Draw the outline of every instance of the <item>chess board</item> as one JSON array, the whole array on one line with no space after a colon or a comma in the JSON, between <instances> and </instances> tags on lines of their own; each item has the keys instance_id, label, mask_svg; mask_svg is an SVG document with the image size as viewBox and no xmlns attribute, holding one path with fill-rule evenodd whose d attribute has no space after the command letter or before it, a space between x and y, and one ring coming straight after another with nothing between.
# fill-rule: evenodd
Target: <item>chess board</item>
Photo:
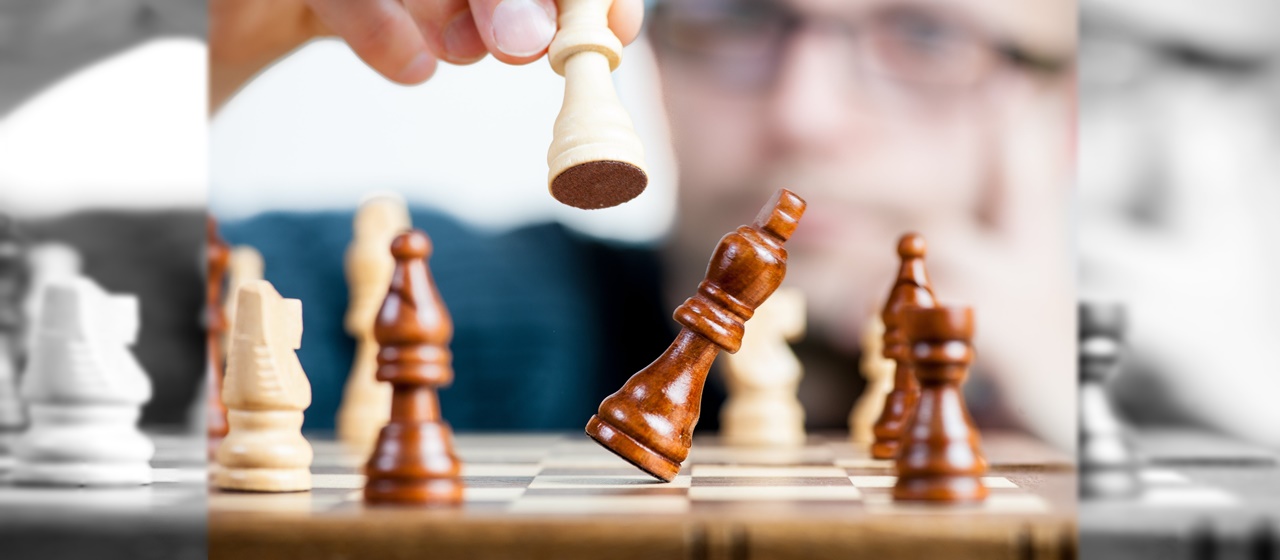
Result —
<instances>
[{"instance_id":1,"label":"chess board","mask_svg":"<svg viewBox=\"0 0 1280 560\"><path fill-rule=\"evenodd\" d=\"M153 484L146 486L94 488L49 487L16 485L7 479L12 463L11 457L0 457L0 558L16 560L62 558L129 559L204 559L206 542L207 496L206 444L202 435L151 434L157 450L152 462Z\"/></svg>"},{"instance_id":2,"label":"chess board","mask_svg":"<svg viewBox=\"0 0 1280 560\"><path fill-rule=\"evenodd\" d=\"M1134 498L1084 501L1080 505L1081 548L1086 558L1115 559L1280 559L1280 527L1275 514L1280 511L1280 457L1275 452L1200 430L1185 428L1160 428L1135 431L1133 440L1142 463L1139 473L1145 489Z\"/></svg>"},{"instance_id":3,"label":"chess board","mask_svg":"<svg viewBox=\"0 0 1280 560\"><path fill-rule=\"evenodd\" d=\"M210 497L210 558L343 557L395 547L431 553L432 558L496 558L526 556L557 558L647 558L670 557L708 558L751 551L751 557L769 557L771 549L811 550L798 558L843 557L872 551L932 554L950 558L1064 558L1074 552L1074 471L1068 459L1021 436L994 434L984 443L992 469L984 481L992 492L985 504L964 506L895 503L889 494L895 479L889 462L870 459L866 451L841 436L811 436L805 446L789 449L733 448L711 438L697 438L680 475L671 484L657 481L577 433L546 435L461 435L456 448L464 463L465 503L459 508L394 508L365 506L361 500L363 459L329 439L314 436L313 491L283 495L214 492Z\"/></svg>"}]
</instances>

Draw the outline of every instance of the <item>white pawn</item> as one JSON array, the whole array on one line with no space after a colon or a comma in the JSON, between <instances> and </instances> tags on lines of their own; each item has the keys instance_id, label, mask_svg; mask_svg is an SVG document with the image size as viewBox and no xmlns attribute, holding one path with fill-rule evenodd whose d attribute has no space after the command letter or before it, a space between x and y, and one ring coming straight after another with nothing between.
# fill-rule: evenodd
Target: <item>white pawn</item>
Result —
<instances>
[{"instance_id":1,"label":"white pawn","mask_svg":"<svg viewBox=\"0 0 1280 560\"><path fill-rule=\"evenodd\" d=\"M403 200L397 195L386 193L372 196L364 201L357 212L353 224L354 236L345 256L345 269L349 287L349 305L345 319L345 329L356 341L356 351L336 420L337 437L359 456L368 456L377 440L379 432L389 422L392 397L392 385L376 380L378 344L373 333L375 318L387 295L395 265L390 249L393 238L412 227L409 212Z\"/></svg>"},{"instance_id":2,"label":"white pawn","mask_svg":"<svg viewBox=\"0 0 1280 560\"><path fill-rule=\"evenodd\" d=\"M857 400L849 416L849 428L853 442L871 444L876 440L873 431L876 422L882 413L888 393L892 391L895 362L883 356L883 338L885 329L880 313L875 313L868 322L863 338L860 371L865 380L865 384L862 394Z\"/></svg>"},{"instance_id":3,"label":"white pawn","mask_svg":"<svg viewBox=\"0 0 1280 560\"><path fill-rule=\"evenodd\" d=\"M295 352L300 347L302 330L301 302L296 299L285 299L264 279L245 284L237 293L237 309L232 329L222 396L226 407L229 432L216 451L213 484L223 489L265 492L307 491L311 488L310 465L314 456L311 446L302 435L303 411L311 403L311 387Z\"/></svg>"},{"instance_id":4,"label":"white pawn","mask_svg":"<svg viewBox=\"0 0 1280 560\"><path fill-rule=\"evenodd\" d=\"M30 425L14 445L15 465L11 476L18 483L82 486L126 485L150 484L152 478L149 462L154 454L154 445L137 427L141 406L151 399L151 382L127 347L134 343L139 329L139 301L132 295L109 295L87 278L52 280L43 290L42 312L26 370L21 383L21 394L29 405Z\"/></svg>"},{"instance_id":5,"label":"white pawn","mask_svg":"<svg viewBox=\"0 0 1280 560\"><path fill-rule=\"evenodd\" d=\"M727 355L725 372L729 395L721 414L721 433L726 442L732 445L773 446L799 446L805 443L804 411L796 396L803 368L788 343L803 335L805 327L805 311L803 294L797 289L783 288L778 290L756 310L744 335L741 347L737 353Z\"/></svg>"}]
</instances>

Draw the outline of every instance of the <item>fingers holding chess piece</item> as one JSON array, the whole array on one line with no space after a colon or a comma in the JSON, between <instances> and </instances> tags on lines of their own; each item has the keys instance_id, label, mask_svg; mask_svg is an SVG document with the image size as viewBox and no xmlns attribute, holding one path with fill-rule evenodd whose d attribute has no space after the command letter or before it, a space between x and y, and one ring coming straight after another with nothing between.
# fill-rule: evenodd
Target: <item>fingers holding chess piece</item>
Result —
<instances>
[{"instance_id":1,"label":"fingers holding chess piece","mask_svg":"<svg viewBox=\"0 0 1280 560\"><path fill-rule=\"evenodd\" d=\"M222 399L227 407L228 432L216 450L213 483L221 489L260 492L282 492L305 491L311 488L310 466L313 458L312 445L302 436L303 412L311 403L311 387L295 352L301 346L302 326L302 308L300 300L283 298L268 281L258 280L241 287L237 295L236 322L232 329Z\"/></svg>"},{"instance_id":2,"label":"fingers holding chess piece","mask_svg":"<svg viewBox=\"0 0 1280 560\"><path fill-rule=\"evenodd\" d=\"M1125 307L1116 303L1082 302L1078 308L1078 321L1079 423L1080 493L1083 498L1124 498L1137 496L1143 490L1137 468L1138 460L1125 433L1125 429L1114 410L1106 392L1106 384L1118 373L1122 357L1126 324Z\"/></svg>"},{"instance_id":3,"label":"fingers holding chess piece","mask_svg":"<svg viewBox=\"0 0 1280 560\"><path fill-rule=\"evenodd\" d=\"M739 351L747 319L777 288L785 277L787 253L783 246L794 231L807 205L800 196L781 188L765 206L752 225L742 226L721 238L695 295L675 310L674 319L683 327L676 339L657 360L631 377L622 389L605 399L586 427L587 434L608 449L660 480L671 481L678 473L692 443L692 433L700 413L702 391L708 371L721 348L731 353Z\"/></svg>"},{"instance_id":4,"label":"fingers holding chess piece","mask_svg":"<svg viewBox=\"0 0 1280 560\"><path fill-rule=\"evenodd\" d=\"M30 424L14 445L15 466L11 477L17 482L27 484L85 486L144 485L153 481L149 463L155 446L137 427L142 406L152 398L150 380L129 350L139 331L139 306L135 296L108 294L87 278L55 280L46 287L35 341L21 384L21 395L29 404Z\"/></svg>"},{"instance_id":5,"label":"fingers holding chess piece","mask_svg":"<svg viewBox=\"0 0 1280 560\"><path fill-rule=\"evenodd\" d=\"M427 267L432 244L424 232L414 230L397 236L390 246L395 262L389 290L376 318L374 336L379 345L377 379L392 386L390 420L381 431L365 469L367 480L364 490L365 502L373 504L452 505L462 501L461 462L454 453L451 429L442 417L437 389L451 383L453 375L449 345L453 330L452 322Z\"/></svg>"},{"instance_id":6,"label":"fingers holding chess piece","mask_svg":"<svg viewBox=\"0 0 1280 560\"><path fill-rule=\"evenodd\" d=\"M648 182L642 145L629 116L619 100L610 77L621 61L622 44L608 27L608 13L613 0L560 0L559 29L548 50L548 58L554 71L565 77L565 100L553 127L553 140L548 153L549 189L553 197L567 205L585 209L607 208L627 202L642 193Z\"/></svg>"},{"instance_id":7,"label":"fingers holding chess piece","mask_svg":"<svg viewBox=\"0 0 1280 560\"><path fill-rule=\"evenodd\" d=\"M871 449L872 456L878 459L891 459L897 456L902 435L915 409L920 389L916 379L908 345L907 333L903 327L902 309L912 306L932 307L934 303L933 291L926 271L924 261L926 246L923 236L910 232L901 237L897 250L901 263L898 274L882 313L885 330L883 356L895 362L893 388L885 399L883 410L873 429L875 440Z\"/></svg>"},{"instance_id":8,"label":"fingers holding chess piece","mask_svg":"<svg viewBox=\"0 0 1280 560\"><path fill-rule=\"evenodd\" d=\"M980 447L980 437L967 410L961 389L974 355L971 343L974 330L973 312L970 307L942 306L931 308L912 306L901 310L901 327L908 336L907 353L914 364L920 387L918 406L905 429L896 463L898 476L893 492L894 500L949 502L971 502L984 500L989 492L980 479L987 469Z\"/></svg>"}]
</instances>

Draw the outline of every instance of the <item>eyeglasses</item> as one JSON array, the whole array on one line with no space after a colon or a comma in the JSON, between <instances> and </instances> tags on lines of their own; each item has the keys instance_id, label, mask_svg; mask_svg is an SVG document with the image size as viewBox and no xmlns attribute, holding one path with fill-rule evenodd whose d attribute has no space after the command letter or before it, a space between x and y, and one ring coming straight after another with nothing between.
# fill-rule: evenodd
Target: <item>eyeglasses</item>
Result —
<instances>
[{"instance_id":1,"label":"eyeglasses","mask_svg":"<svg viewBox=\"0 0 1280 560\"><path fill-rule=\"evenodd\" d=\"M846 37L845 59L850 62L849 72L868 73L908 86L924 90L943 91L970 88L982 83L997 68L1008 65L1046 74L1060 74L1071 61L1033 54L1007 41L997 40L959 14L934 4L891 4L872 9L853 22L808 16L768 0L749 0L709 6L691 2L659 4L650 17L650 32L659 50L694 64L710 78L724 86L741 89L761 89L776 80L792 37L804 30L822 31Z\"/></svg>"}]
</instances>

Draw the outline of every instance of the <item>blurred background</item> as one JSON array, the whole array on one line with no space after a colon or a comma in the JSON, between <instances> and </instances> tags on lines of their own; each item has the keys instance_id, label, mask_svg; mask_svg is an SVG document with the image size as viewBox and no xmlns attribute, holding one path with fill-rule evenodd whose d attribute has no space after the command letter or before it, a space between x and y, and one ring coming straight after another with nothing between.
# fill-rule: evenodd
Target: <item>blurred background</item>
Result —
<instances>
[{"instance_id":1,"label":"blurred background","mask_svg":"<svg viewBox=\"0 0 1280 560\"><path fill-rule=\"evenodd\" d=\"M1066 450L1075 442L1072 247L1068 215L1073 156L1075 4L1070 1L963 0L921 3L896 0L859 0L854 2L674 0L650 5L641 39L627 48L614 83L644 143L652 177L646 193L619 208L587 212L560 206L547 194L545 157L564 84L542 61L516 68L488 60L466 67L443 66L427 84L408 88L390 84L369 70L341 42L313 41L262 73L215 113L211 124L210 205L228 242L260 250L266 274L284 296L303 300L305 329L299 354L314 388L307 428L331 429L356 345L341 327L349 295L342 267L355 207L368 192L393 190L409 201L414 225L431 235L436 248L430 264L455 323L453 386L442 393L446 419L458 430L579 430L601 400L662 352L675 333L670 311L694 292L718 238L752 218L776 188L787 187L807 199L810 208L791 243L787 281L808 300L808 335L795 348L806 368L800 391L809 429L843 430L863 383L857 368L862 333L886 297L897 266L897 238L912 229L930 241L928 264L939 299L977 308L979 359L968 387L971 409L982 426L1024 429ZM724 387L713 373L698 429L714 431Z\"/></svg>"}]
</instances>

